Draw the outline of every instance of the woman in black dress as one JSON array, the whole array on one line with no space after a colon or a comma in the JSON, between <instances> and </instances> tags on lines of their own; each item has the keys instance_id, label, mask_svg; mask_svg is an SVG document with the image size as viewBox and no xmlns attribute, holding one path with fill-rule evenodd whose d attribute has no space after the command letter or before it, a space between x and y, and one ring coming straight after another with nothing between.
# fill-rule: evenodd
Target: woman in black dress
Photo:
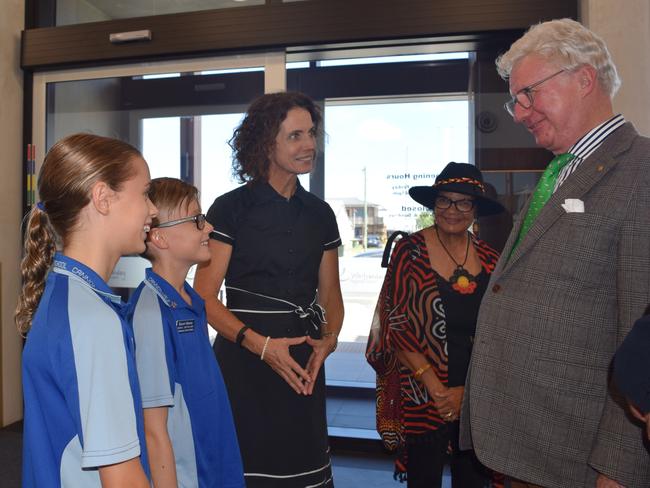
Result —
<instances>
[{"instance_id":1,"label":"woman in black dress","mask_svg":"<svg viewBox=\"0 0 650 488\"><path fill-rule=\"evenodd\" d=\"M206 301L208 321L219 332L214 347L229 393L243 459L248 488L332 486L325 408L324 359L335 349L343 318L343 305L339 282L337 248L341 243L334 215L329 205L302 188L296 176L311 172L316 154L318 129L321 121L319 110L307 96L297 93L277 93L263 96L254 101L230 142L234 152L233 167L244 185L217 198L206 216L214 228L209 244L212 256L210 263L197 269L194 287ZM225 278L227 307L215 298Z\"/></svg>"}]
</instances>

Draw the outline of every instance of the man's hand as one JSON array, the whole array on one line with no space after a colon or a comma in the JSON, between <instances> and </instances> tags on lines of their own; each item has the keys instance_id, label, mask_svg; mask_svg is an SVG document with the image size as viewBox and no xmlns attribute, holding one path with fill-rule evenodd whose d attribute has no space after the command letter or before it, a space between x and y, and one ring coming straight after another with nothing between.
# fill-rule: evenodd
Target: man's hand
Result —
<instances>
[{"instance_id":1,"label":"man's hand","mask_svg":"<svg viewBox=\"0 0 650 488\"><path fill-rule=\"evenodd\" d=\"M646 437L650 440L650 413L645 414L645 415L641 413L638 409L632 402L628 401L629 408L632 415L637 419L644 423L646 427Z\"/></svg>"},{"instance_id":2,"label":"man's hand","mask_svg":"<svg viewBox=\"0 0 650 488\"><path fill-rule=\"evenodd\" d=\"M617 482L609 478L601 473L598 476L596 482L596 488L625 488L624 486Z\"/></svg>"}]
</instances>

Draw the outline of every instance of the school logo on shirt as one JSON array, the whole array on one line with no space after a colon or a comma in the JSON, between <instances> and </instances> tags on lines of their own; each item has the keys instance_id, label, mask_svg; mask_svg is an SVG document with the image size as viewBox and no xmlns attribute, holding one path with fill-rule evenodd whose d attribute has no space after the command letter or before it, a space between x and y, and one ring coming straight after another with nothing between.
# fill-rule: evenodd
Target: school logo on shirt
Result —
<instances>
[{"instance_id":1,"label":"school logo on shirt","mask_svg":"<svg viewBox=\"0 0 650 488\"><path fill-rule=\"evenodd\" d=\"M194 321L193 319L191 320L177 320L176 322L177 332L180 333L184 333L193 332L194 330Z\"/></svg>"}]
</instances>

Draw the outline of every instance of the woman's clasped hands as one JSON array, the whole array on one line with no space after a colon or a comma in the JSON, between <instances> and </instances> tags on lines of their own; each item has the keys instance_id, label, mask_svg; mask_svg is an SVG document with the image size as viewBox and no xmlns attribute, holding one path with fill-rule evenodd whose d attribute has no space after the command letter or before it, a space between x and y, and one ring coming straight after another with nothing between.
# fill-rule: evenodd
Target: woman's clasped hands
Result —
<instances>
[{"instance_id":1,"label":"woman's clasped hands","mask_svg":"<svg viewBox=\"0 0 650 488\"><path fill-rule=\"evenodd\" d=\"M443 388L432 392L431 394L435 405L443 420L447 422L451 422L457 420L460 415L460 409L464 391L464 387L459 386L457 387Z\"/></svg>"},{"instance_id":2,"label":"woman's clasped hands","mask_svg":"<svg viewBox=\"0 0 650 488\"><path fill-rule=\"evenodd\" d=\"M312 395L316 378L327 356L334 350L336 343L336 337L328 336L321 339L314 339L308 336L291 338L273 338L265 339L261 345L259 354L261 359L267 363L277 374L281 376L296 393L304 395ZM304 369L291 355L289 347L305 343L311 346L313 350Z\"/></svg>"}]
</instances>

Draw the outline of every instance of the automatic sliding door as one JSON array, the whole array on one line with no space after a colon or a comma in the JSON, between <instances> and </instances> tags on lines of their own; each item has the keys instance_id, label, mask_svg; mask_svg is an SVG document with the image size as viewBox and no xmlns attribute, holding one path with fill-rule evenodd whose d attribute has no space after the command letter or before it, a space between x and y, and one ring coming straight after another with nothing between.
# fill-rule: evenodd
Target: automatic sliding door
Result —
<instances>
[{"instance_id":1,"label":"automatic sliding door","mask_svg":"<svg viewBox=\"0 0 650 488\"><path fill-rule=\"evenodd\" d=\"M39 74L34 77L34 117L33 140L37 149L37 169L48 148L61 138L76 132L86 132L125 140L141 150L150 167L152 177L167 176L181 178L197 186L201 193L201 203L205 211L217 196L239 185L231 176L231 151L227 143L249 103L271 87L277 88L284 83L284 55L271 54L261 55L129 66ZM148 262L136 256L120 260L110 281L111 286L123 289L125 295L140 282Z\"/></svg>"}]
</instances>

